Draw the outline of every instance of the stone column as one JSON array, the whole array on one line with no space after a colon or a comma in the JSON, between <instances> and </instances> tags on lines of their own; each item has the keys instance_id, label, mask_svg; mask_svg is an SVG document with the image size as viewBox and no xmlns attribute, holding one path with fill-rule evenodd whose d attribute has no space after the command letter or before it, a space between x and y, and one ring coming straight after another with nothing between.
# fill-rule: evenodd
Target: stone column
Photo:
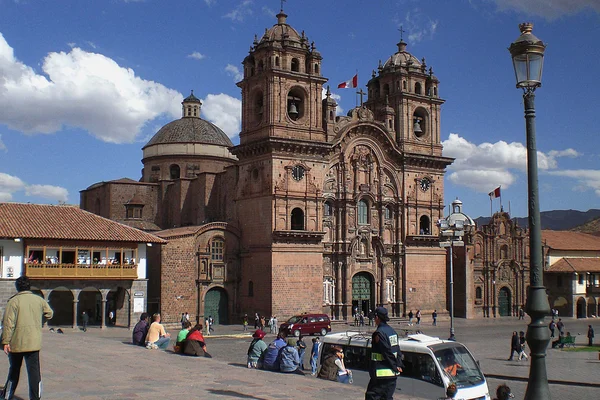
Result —
<instances>
[{"instance_id":1,"label":"stone column","mask_svg":"<svg viewBox=\"0 0 600 400\"><path fill-rule=\"evenodd\" d=\"M78 299L74 298L73 303L73 314L72 329L75 330L77 329L78 323L77 325L78 309Z\"/></svg>"},{"instance_id":2,"label":"stone column","mask_svg":"<svg viewBox=\"0 0 600 400\"><path fill-rule=\"evenodd\" d=\"M107 301L104 295L102 299L101 316L101 329L105 329L106 327L106 320L105 322L106 316L106 305Z\"/></svg>"}]
</instances>

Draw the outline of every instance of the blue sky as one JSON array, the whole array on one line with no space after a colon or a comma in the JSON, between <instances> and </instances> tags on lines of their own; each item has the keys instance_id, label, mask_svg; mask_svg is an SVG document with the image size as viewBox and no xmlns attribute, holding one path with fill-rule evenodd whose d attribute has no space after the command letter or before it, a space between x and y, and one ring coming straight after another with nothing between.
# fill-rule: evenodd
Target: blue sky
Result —
<instances>
[{"instance_id":1,"label":"blue sky","mask_svg":"<svg viewBox=\"0 0 600 400\"><path fill-rule=\"evenodd\" d=\"M240 91L235 84L253 38L275 23L280 0L198 0L194 1L124 0L0 0L0 200L41 203L79 203L79 191L97 182L125 177L140 179L142 147L162 125L180 116L180 102L191 90L203 100L202 117L216 123L237 143L240 118ZM364 87L373 70L395 52L402 25L408 50L419 59L424 57L440 81L440 96L447 100L442 109L442 132L444 155L457 158L446 174L445 203L459 197L464 203L464 211L474 217L491 213L488 192L501 184L503 206L515 216L527 215L527 178L525 172L525 127L521 92L516 87L508 46L519 36L518 24L525 21L534 22L534 34L547 44L542 87L536 91L537 133L541 210L599 208L600 184L600 119L598 109L600 50L600 0L474 0L430 1L400 0L345 1L289 0L284 5L289 24L309 37L324 57L322 69L344 113L357 104L354 90L335 88L358 72L360 87Z\"/></svg>"}]
</instances>

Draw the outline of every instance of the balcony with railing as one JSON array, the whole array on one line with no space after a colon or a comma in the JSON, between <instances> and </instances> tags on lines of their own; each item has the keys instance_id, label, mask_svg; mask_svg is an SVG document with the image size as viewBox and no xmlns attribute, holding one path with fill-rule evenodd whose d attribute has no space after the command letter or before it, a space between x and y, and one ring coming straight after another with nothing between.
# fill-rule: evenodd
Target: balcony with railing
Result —
<instances>
[{"instance_id":1,"label":"balcony with railing","mask_svg":"<svg viewBox=\"0 0 600 400\"><path fill-rule=\"evenodd\" d=\"M33 279L42 278L80 279L90 278L109 279L137 279L137 264L73 264L25 263L26 276Z\"/></svg>"}]
</instances>

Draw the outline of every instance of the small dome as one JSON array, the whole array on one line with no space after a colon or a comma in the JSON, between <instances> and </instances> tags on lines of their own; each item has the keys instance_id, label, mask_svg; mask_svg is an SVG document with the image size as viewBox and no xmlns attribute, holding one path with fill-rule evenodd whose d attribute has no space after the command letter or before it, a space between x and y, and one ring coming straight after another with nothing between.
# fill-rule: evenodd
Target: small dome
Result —
<instances>
[{"instance_id":1,"label":"small dome","mask_svg":"<svg viewBox=\"0 0 600 400\"><path fill-rule=\"evenodd\" d=\"M200 118L182 118L174 121L167 124L160 129L144 147L145 148L153 145L173 143L195 143L216 145L230 147L234 145L227 135L219 128L213 124Z\"/></svg>"},{"instance_id":2,"label":"small dome","mask_svg":"<svg viewBox=\"0 0 600 400\"><path fill-rule=\"evenodd\" d=\"M397 67L401 66L406 67L408 62L415 67L421 67L421 62L415 57L410 53L406 51L406 44L403 40L398 43L398 51L393 55L384 63L383 68L384 69L388 67Z\"/></svg>"},{"instance_id":3,"label":"small dome","mask_svg":"<svg viewBox=\"0 0 600 400\"><path fill-rule=\"evenodd\" d=\"M183 100L184 103L192 102L194 103L198 103L202 104L200 100L193 94L193 90L192 90L190 95Z\"/></svg>"},{"instance_id":4,"label":"small dome","mask_svg":"<svg viewBox=\"0 0 600 400\"><path fill-rule=\"evenodd\" d=\"M280 42L284 40L288 42L297 42L299 46L301 42L305 42L306 38L301 36L294 28L287 24L286 20L287 16L282 10L277 16L278 22L274 26L267 30L265 32L257 46L260 46L267 43Z\"/></svg>"}]
</instances>

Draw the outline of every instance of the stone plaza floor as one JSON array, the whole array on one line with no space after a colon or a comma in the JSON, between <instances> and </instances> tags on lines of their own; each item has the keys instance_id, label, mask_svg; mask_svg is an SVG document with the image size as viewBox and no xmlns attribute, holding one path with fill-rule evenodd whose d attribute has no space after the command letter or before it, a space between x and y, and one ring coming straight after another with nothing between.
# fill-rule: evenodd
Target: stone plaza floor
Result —
<instances>
[{"instance_id":1,"label":"stone plaza floor","mask_svg":"<svg viewBox=\"0 0 600 400\"><path fill-rule=\"evenodd\" d=\"M65 334L50 333L45 328L43 349L41 353L44 399L136 399L149 398L172 399L186 398L307 399L364 399L364 387L327 382L310 376L289 375L245 369L245 356L251 332L243 333L241 326L216 326L216 334L206 338L209 352L213 355L213 359L178 356L169 351L149 350L130 345L130 331L124 328L90 329L86 333L63 327ZM486 376L492 397L498 384L508 383L517 399L524 397L529 369L528 361L507 361L511 331L526 330L526 322L511 318L480 320L467 320L457 319L455 323L457 340L465 344L479 361ZM570 352L548 348L547 367L552 398L564 400L600 399L600 360L597 352ZM600 320L577 320L564 318L566 329L577 337L577 344L584 345L588 342L585 334L590 323L600 332ZM444 338L448 336L448 321L441 321L437 327L432 327L428 321L424 321L419 328L427 334ZM16 399L28 399L28 388L25 367L23 368ZM7 356L0 356L0 386L5 381L8 368ZM422 398L404 395L400 386L394 398L404 400ZM340 331L353 328L343 325L336 325L335 330ZM402 323L393 328L415 328ZM264 340L270 342L274 336L269 334Z\"/></svg>"}]
</instances>

